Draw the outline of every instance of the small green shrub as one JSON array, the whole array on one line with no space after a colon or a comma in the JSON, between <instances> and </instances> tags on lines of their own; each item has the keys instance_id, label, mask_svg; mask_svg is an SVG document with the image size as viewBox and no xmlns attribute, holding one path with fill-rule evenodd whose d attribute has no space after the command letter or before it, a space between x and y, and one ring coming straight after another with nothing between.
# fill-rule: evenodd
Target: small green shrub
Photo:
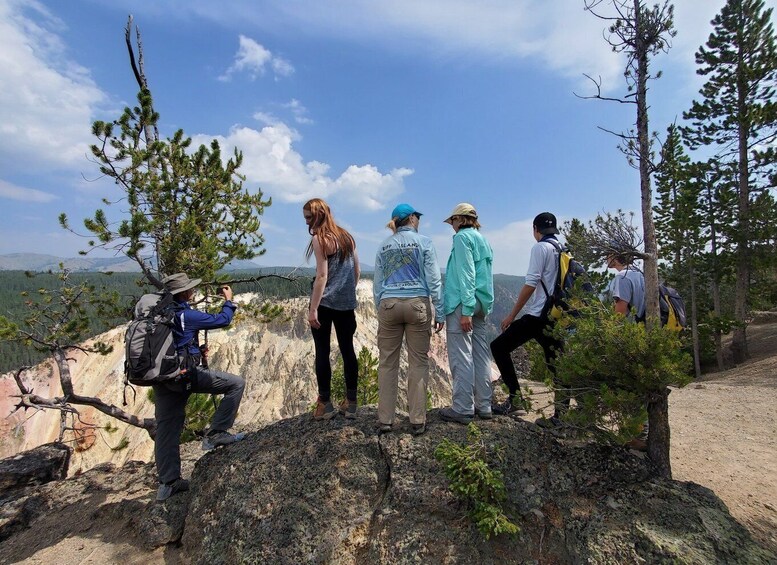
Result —
<instances>
[{"instance_id":1,"label":"small green shrub","mask_svg":"<svg viewBox=\"0 0 777 565\"><path fill-rule=\"evenodd\" d=\"M506 492L502 473L498 470L490 467L487 459L489 455L480 430L474 423L470 423L467 430L467 441L463 445L444 439L435 450L434 456L443 466L444 472L449 481L449 487L452 493L468 506L468 515L485 539L504 533L514 535L519 531L518 526L510 521L502 508L502 504L506 499Z\"/></svg>"},{"instance_id":2,"label":"small green shrub","mask_svg":"<svg viewBox=\"0 0 777 565\"><path fill-rule=\"evenodd\" d=\"M117 452L122 450L128 447L130 442L128 438L125 437L120 440L119 444L114 447L111 448L111 451Z\"/></svg>"},{"instance_id":3,"label":"small green shrub","mask_svg":"<svg viewBox=\"0 0 777 565\"><path fill-rule=\"evenodd\" d=\"M357 400L359 405L374 404L378 402L378 360L367 347L362 347L357 356L358 365ZM342 358L338 355L335 367L333 368L331 382L331 402L336 405L345 398L346 388ZM311 409L316 409L314 403Z\"/></svg>"}]
</instances>

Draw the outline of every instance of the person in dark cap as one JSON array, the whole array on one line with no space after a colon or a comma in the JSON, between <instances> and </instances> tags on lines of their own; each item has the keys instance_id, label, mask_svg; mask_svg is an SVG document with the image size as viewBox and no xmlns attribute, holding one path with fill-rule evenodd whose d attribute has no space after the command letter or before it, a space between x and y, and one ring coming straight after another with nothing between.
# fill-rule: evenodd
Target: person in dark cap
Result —
<instances>
[{"instance_id":1,"label":"person in dark cap","mask_svg":"<svg viewBox=\"0 0 777 565\"><path fill-rule=\"evenodd\" d=\"M198 338L199 330L223 328L231 323L236 307L232 300L233 294L230 286L222 286L221 291L225 301L219 314L209 314L192 308L189 303L202 279L191 279L184 273L177 273L164 278L161 282L173 296L175 304L175 322L173 333L177 351L184 370L181 377L173 381L153 385L157 428L155 439L155 456L160 484L157 495L157 501L163 501L175 494L188 490L189 482L181 478L180 437L184 425L185 409L190 393L224 394L201 445L205 451L242 440L245 434L232 434L228 432L235 420L246 382L241 377L228 373L207 368L202 365L202 354Z\"/></svg>"},{"instance_id":2,"label":"person in dark cap","mask_svg":"<svg viewBox=\"0 0 777 565\"><path fill-rule=\"evenodd\" d=\"M544 212L537 215L533 221L533 233L536 243L531 248L529 264L524 285L519 292L517 300L511 312L501 323L502 332L490 345L493 358L508 389L508 399L503 403L492 406L493 414L502 415L523 411L524 405L514 366L510 353L533 338L542 347L548 367L555 376L555 370L552 362L562 343L547 334L553 322L547 315L545 307L548 297L544 288L551 292L555 285L559 267L559 257L557 249L549 240L555 240L558 233L556 217L552 213ZM555 425L561 423L559 419L569 401L565 398L556 403L555 412L550 421Z\"/></svg>"}]
</instances>

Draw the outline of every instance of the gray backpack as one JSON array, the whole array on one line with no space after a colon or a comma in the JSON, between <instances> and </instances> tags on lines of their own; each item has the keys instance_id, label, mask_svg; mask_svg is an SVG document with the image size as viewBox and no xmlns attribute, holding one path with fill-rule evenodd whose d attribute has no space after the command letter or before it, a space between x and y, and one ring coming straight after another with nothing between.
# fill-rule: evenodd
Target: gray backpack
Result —
<instances>
[{"instance_id":1,"label":"gray backpack","mask_svg":"<svg viewBox=\"0 0 777 565\"><path fill-rule=\"evenodd\" d=\"M125 371L126 381L134 385L148 386L161 382L173 380L181 373L180 360L175 345L173 331L175 312L175 303L170 292L162 292L143 295L137 303L134 310L134 316L125 334Z\"/></svg>"}]
</instances>

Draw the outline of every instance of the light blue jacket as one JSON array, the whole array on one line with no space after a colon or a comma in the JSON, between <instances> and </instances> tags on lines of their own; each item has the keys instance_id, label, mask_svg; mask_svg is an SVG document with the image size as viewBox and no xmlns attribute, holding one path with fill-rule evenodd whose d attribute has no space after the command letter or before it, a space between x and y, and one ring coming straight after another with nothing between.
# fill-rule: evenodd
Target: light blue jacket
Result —
<instances>
[{"instance_id":1,"label":"light blue jacket","mask_svg":"<svg viewBox=\"0 0 777 565\"><path fill-rule=\"evenodd\" d=\"M473 316L478 302L484 315L488 315L492 311L494 300L493 278L492 273L493 251L484 237L477 229L469 227L461 229L453 235L453 245L446 269L444 295L445 311L446 315L453 312L461 304L463 316Z\"/></svg>"},{"instance_id":2,"label":"light blue jacket","mask_svg":"<svg viewBox=\"0 0 777 565\"><path fill-rule=\"evenodd\" d=\"M432 240L425 236L418 234L411 226L403 226L381 243L376 254L373 290L376 309L383 298L404 298L429 296L435 309L435 322L444 322L441 274Z\"/></svg>"}]
</instances>

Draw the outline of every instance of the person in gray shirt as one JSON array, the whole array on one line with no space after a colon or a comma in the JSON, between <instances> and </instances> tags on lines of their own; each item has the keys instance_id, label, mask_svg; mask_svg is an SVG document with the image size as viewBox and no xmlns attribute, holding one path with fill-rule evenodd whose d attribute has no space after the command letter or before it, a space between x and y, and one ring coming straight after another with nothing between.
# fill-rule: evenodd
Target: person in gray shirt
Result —
<instances>
[{"instance_id":1,"label":"person in gray shirt","mask_svg":"<svg viewBox=\"0 0 777 565\"><path fill-rule=\"evenodd\" d=\"M607 294L615 302L615 311L635 321L645 320L645 283L643 274L635 267L631 263L628 257L622 254L612 254L607 257L607 267L616 269L617 273L608 286Z\"/></svg>"}]
</instances>

